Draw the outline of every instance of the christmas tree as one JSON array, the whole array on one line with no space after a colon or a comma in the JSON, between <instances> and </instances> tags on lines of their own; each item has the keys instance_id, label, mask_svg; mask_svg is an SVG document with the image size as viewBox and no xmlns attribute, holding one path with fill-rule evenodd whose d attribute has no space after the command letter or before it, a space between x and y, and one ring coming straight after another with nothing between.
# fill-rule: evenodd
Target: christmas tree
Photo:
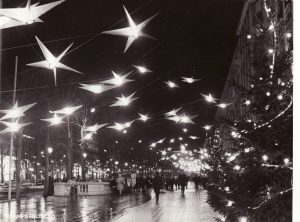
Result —
<instances>
[{"instance_id":1,"label":"christmas tree","mask_svg":"<svg viewBox=\"0 0 300 222\"><path fill-rule=\"evenodd\" d=\"M238 95L237 102L241 110L241 114L232 118L225 117L219 120L220 129L216 129L214 136L209 144L210 156L206 161L210 168L207 173L208 180L205 186L208 191L208 201L213 208L225 217L215 218L219 221L278 221L283 222L292 221L292 160L293 156L292 141L292 105L293 99L292 95L293 83L291 68L292 64L292 34L286 19L278 19L277 11L268 6L265 0L264 18L257 27L256 32L247 37L252 50L251 60L252 72L248 76L248 86L244 86L237 83L231 83ZM226 130L230 136L230 141L222 141L223 137L219 135L221 130Z\"/></svg>"}]
</instances>

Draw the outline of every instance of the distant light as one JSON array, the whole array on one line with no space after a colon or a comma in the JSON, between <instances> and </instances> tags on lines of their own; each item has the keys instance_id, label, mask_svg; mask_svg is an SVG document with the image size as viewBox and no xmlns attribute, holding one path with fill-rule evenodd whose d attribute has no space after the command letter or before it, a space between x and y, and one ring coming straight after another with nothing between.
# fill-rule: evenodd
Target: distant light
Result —
<instances>
[{"instance_id":1,"label":"distant light","mask_svg":"<svg viewBox=\"0 0 300 222\"><path fill-rule=\"evenodd\" d=\"M250 103L250 100L246 100L245 103L246 105L250 105L251 101Z\"/></svg>"},{"instance_id":2,"label":"distant light","mask_svg":"<svg viewBox=\"0 0 300 222\"><path fill-rule=\"evenodd\" d=\"M292 36L292 34L291 33L287 33L286 36L287 38L291 38Z\"/></svg>"},{"instance_id":3,"label":"distant light","mask_svg":"<svg viewBox=\"0 0 300 222\"><path fill-rule=\"evenodd\" d=\"M247 217L239 217L238 220L238 222L247 222L248 221Z\"/></svg>"},{"instance_id":4,"label":"distant light","mask_svg":"<svg viewBox=\"0 0 300 222\"><path fill-rule=\"evenodd\" d=\"M273 54L274 50L272 49L268 49L268 52L271 54Z\"/></svg>"},{"instance_id":5,"label":"distant light","mask_svg":"<svg viewBox=\"0 0 300 222\"><path fill-rule=\"evenodd\" d=\"M230 188L229 190L229 187L225 187L224 190L228 192L229 192Z\"/></svg>"},{"instance_id":6,"label":"distant light","mask_svg":"<svg viewBox=\"0 0 300 222\"><path fill-rule=\"evenodd\" d=\"M277 96L278 100L282 100L283 98L283 96L281 94Z\"/></svg>"},{"instance_id":7,"label":"distant light","mask_svg":"<svg viewBox=\"0 0 300 222\"><path fill-rule=\"evenodd\" d=\"M206 130L210 130L212 126L213 125L205 125L203 128Z\"/></svg>"},{"instance_id":8,"label":"distant light","mask_svg":"<svg viewBox=\"0 0 300 222\"><path fill-rule=\"evenodd\" d=\"M137 141L140 143L142 143L142 140Z\"/></svg>"},{"instance_id":9,"label":"distant light","mask_svg":"<svg viewBox=\"0 0 300 222\"><path fill-rule=\"evenodd\" d=\"M177 138L181 141L184 139L181 137Z\"/></svg>"},{"instance_id":10,"label":"distant light","mask_svg":"<svg viewBox=\"0 0 300 222\"><path fill-rule=\"evenodd\" d=\"M266 95L269 96L270 96L270 92L267 92Z\"/></svg>"},{"instance_id":11,"label":"distant light","mask_svg":"<svg viewBox=\"0 0 300 222\"><path fill-rule=\"evenodd\" d=\"M286 159L285 157L284 162L286 165L289 163L289 159L287 158Z\"/></svg>"},{"instance_id":12,"label":"distant light","mask_svg":"<svg viewBox=\"0 0 300 222\"><path fill-rule=\"evenodd\" d=\"M118 141L115 141L116 144L118 144Z\"/></svg>"},{"instance_id":13,"label":"distant light","mask_svg":"<svg viewBox=\"0 0 300 222\"><path fill-rule=\"evenodd\" d=\"M212 103L216 103L215 99L216 100L211 94L209 94L207 95L201 94L207 102Z\"/></svg>"},{"instance_id":14,"label":"distant light","mask_svg":"<svg viewBox=\"0 0 300 222\"><path fill-rule=\"evenodd\" d=\"M173 137L171 140L170 138L170 143L174 143L175 139Z\"/></svg>"},{"instance_id":15,"label":"distant light","mask_svg":"<svg viewBox=\"0 0 300 222\"><path fill-rule=\"evenodd\" d=\"M262 157L264 161L267 161L268 160L268 156L267 155L263 155Z\"/></svg>"},{"instance_id":16,"label":"distant light","mask_svg":"<svg viewBox=\"0 0 300 222\"><path fill-rule=\"evenodd\" d=\"M249 33L247 36L247 39L251 39L252 37Z\"/></svg>"},{"instance_id":17,"label":"distant light","mask_svg":"<svg viewBox=\"0 0 300 222\"><path fill-rule=\"evenodd\" d=\"M95 108L91 108L90 112L94 113L96 109Z\"/></svg>"},{"instance_id":18,"label":"distant light","mask_svg":"<svg viewBox=\"0 0 300 222\"><path fill-rule=\"evenodd\" d=\"M47 150L50 155L53 151L53 148L52 147L48 147Z\"/></svg>"},{"instance_id":19,"label":"distant light","mask_svg":"<svg viewBox=\"0 0 300 222\"><path fill-rule=\"evenodd\" d=\"M183 132L187 133L185 132L189 131L185 128L184 127Z\"/></svg>"},{"instance_id":20,"label":"distant light","mask_svg":"<svg viewBox=\"0 0 300 222\"><path fill-rule=\"evenodd\" d=\"M84 153L82 154L85 159L87 157L87 153Z\"/></svg>"},{"instance_id":21,"label":"distant light","mask_svg":"<svg viewBox=\"0 0 300 222\"><path fill-rule=\"evenodd\" d=\"M140 114L139 112L140 117L139 120L141 120L145 122L149 119L149 118L148 114L143 115L145 114Z\"/></svg>"},{"instance_id":22,"label":"distant light","mask_svg":"<svg viewBox=\"0 0 300 222\"><path fill-rule=\"evenodd\" d=\"M223 109L230 105L230 103L228 104L225 103L221 103L217 105L219 107Z\"/></svg>"},{"instance_id":23,"label":"distant light","mask_svg":"<svg viewBox=\"0 0 300 222\"><path fill-rule=\"evenodd\" d=\"M228 201L227 206L232 206L233 205L233 201Z\"/></svg>"},{"instance_id":24,"label":"distant light","mask_svg":"<svg viewBox=\"0 0 300 222\"><path fill-rule=\"evenodd\" d=\"M250 152L250 148L246 148L244 149L245 153L246 153Z\"/></svg>"},{"instance_id":25,"label":"distant light","mask_svg":"<svg viewBox=\"0 0 300 222\"><path fill-rule=\"evenodd\" d=\"M123 133L126 134L127 132L127 130L123 130Z\"/></svg>"},{"instance_id":26,"label":"distant light","mask_svg":"<svg viewBox=\"0 0 300 222\"><path fill-rule=\"evenodd\" d=\"M127 166L128 166L128 163L126 161L124 165Z\"/></svg>"},{"instance_id":27,"label":"distant light","mask_svg":"<svg viewBox=\"0 0 300 222\"><path fill-rule=\"evenodd\" d=\"M177 84L171 81L166 81L168 82L164 82L171 88L179 87Z\"/></svg>"},{"instance_id":28,"label":"distant light","mask_svg":"<svg viewBox=\"0 0 300 222\"><path fill-rule=\"evenodd\" d=\"M238 165L237 165L235 166L234 167L235 170L240 170L242 168Z\"/></svg>"},{"instance_id":29,"label":"distant light","mask_svg":"<svg viewBox=\"0 0 300 222\"><path fill-rule=\"evenodd\" d=\"M162 155L166 155L166 151L164 149L162 152Z\"/></svg>"},{"instance_id":30,"label":"distant light","mask_svg":"<svg viewBox=\"0 0 300 222\"><path fill-rule=\"evenodd\" d=\"M115 165L118 165L120 163L117 161L115 161Z\"/></svg>"}]
</instances>

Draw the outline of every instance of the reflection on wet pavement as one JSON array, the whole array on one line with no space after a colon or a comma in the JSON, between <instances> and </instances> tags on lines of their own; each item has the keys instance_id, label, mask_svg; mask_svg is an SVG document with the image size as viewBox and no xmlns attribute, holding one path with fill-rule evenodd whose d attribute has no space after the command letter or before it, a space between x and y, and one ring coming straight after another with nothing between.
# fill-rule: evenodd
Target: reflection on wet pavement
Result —
<instances>
[{"instance_id":1,"label":"reflection on wet pavement","mask_svg":"<svg viewBox=\"0 0 300 222\"><path fill-rule=\"evenodd\" d=\"M5 201L0 202L0 221L6 222L23 221L70 221L90 222L94 221L135 222L146 222L150 221L165 222L171 221L174 222L178 221L183 222L187 221L191 222L195 221L206 222L214 221L214 217L218 216L209 206L206 202L206 192L202 190L196 192L192 189L187 189L185 197L181 196L180 191L168 192L161 194L159 204L155 204L154 192L149 197L140 193L136 194L130 194L119 197L109 195L101 196L78 197L73 199L61 197L47 197L49 198L37 197L23 198L20 202L12 201L10 204Z\"/></svg>"}]
</instances>

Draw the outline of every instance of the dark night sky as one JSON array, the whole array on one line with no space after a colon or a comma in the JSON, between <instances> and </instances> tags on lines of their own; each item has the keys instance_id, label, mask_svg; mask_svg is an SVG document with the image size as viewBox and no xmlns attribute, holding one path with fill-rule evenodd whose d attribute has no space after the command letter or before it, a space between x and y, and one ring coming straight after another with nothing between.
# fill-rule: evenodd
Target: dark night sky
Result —
<instances>
[{"instance_id":1,"label":"dark night sky","mask_svg":"<svg viewBox=\"0 0 300 222\"><path fill-rule=\"evenodd\" d=\"M62 60L63 63L83 72L83 76L68 71L58 70L58 88L46 88L58 97L61 90L77 91L86 98L91 107L96 106L97 110L93 117L94 121L104 119L102 114L109 110L107 120L110 124L116 121L124 121L133 119L138 117L138 112L151 114L152 120L145 123L135 122L125 135L108 129L100 135L103 139L107 137L117 139L121 137L133 144L140 138L145 139L145 144L149 145L152 140L157 140L164 137L177 137L183 135L181 126L163 118L163 113L177 107L184 106L184 113L191 115L199 115L195 120L196 124L186 126L189 130L189 135L204 136L202 126L213 123L216 108L202 100L200 93L206 94L211 93L216 97L220 97L232 57L236 39L235 34L242 7L244 1L214 0L155 0L151 1L133 0L122 1L118 0L68 0L41 17L44 22L22 27L6 29L2 31L2 56L3 90L11 90L11 82L14 69L14 56L19 55L19 71L18 88L40 88L25 91L32 96L31 101L27 98L26 102L41 102L34 108L43 110L45 103L41 96L44 91L43 86L53 86L53 73L41 69L24 66L28 63L39 61L43 58L40 50L33 36L38 36L46 45L56 56L72 42L74 43L70 53ZM155 72L142 76L136 72L129 77L137 81L125 85L120 88L97 95L78 89L76 82L94 82L112 77L111 70L122 73L132 70L131 64L144 65ZM143 21L159 11L158 16L145 28L145 32L158 39L157 41L144 38L137 39L125 54L122 54L128 38L119 36L105 35L94 36L103 31L128 26L122 4L124 4L136 23ZM105 108L114 101L116 96L123 94L128 95L136 91L139 99L126 108ZM191 85L181 82L181 76L192 76L202 80ZM26 2L14 0L3 0L3 7L14 7L20 4L24 6ZM164 84L168 80L174 80L181 88L170 89ZM46 113L40 112L35 119L46 117ZM12 95L9 93L3 93L4 98ZM39 121L32 127L41 126ZM72 50L84 43L86 43L74 51ZM50 1L39 1L43 4Z\"/></svg>"}]
</instances>

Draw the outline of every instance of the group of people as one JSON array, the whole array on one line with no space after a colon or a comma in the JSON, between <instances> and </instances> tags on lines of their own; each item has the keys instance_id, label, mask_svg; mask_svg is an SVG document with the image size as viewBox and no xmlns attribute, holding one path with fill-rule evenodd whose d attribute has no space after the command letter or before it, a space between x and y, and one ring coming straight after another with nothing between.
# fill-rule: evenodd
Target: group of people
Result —
<instances>
[{"instance_id":1,"label":"group of people","mask_svg":"<svg viewBox=\"0 0 300 222\"><path fill-rule=\"evenodd\" d=\"M156 195L156 200L158 203L159 197L159 195L162 189L164 189L174 191L174 185L176 189L181 189L181 192L184 196L185 189L187 188L188 180L189 182L189 177L183 173L177 176L167 177L169 178L165 178L161 177L157 171L154 177L153 177L142 175L144 176L138 177L136 178L136 182L133 188L134 193L135 192L140 192L142 191L145 195L149 195L149 191L152 187ZM117 194L121 195L122 194L125 187L125 180L120 173L117 178L111 178L110 183L110 187L112 191L113 194ZM199 182L198 184L197 182L196 189L198 189Z\"/></svg>"}]
</instances>

